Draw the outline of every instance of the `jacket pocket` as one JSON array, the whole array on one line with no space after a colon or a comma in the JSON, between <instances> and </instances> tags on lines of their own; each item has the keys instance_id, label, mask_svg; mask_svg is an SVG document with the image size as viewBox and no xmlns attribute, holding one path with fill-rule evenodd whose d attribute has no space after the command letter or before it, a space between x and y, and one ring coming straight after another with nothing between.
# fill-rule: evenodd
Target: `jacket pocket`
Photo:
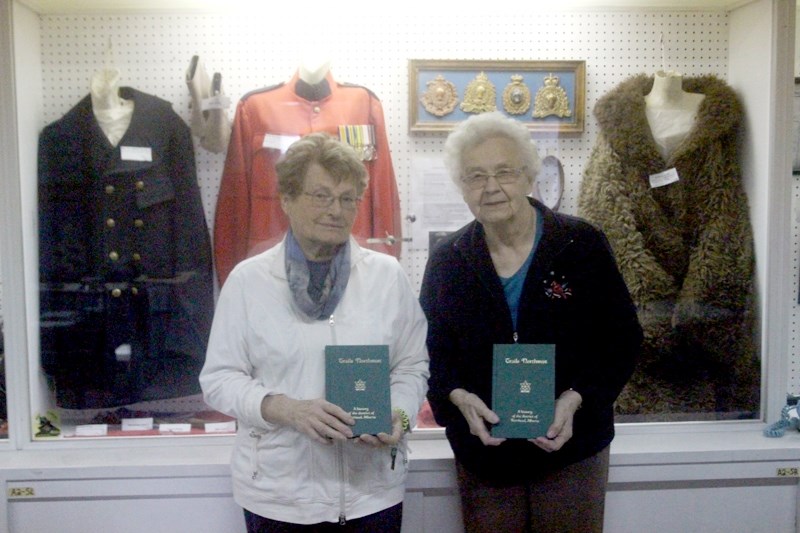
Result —
<instances>
[{"instance_id":1,"label":"jacket pocket","mask_svg":"<svg viewBox=\"0 0 800 533\"><path fill-rule=\"evenodd\" d=\"M40 288L40 355L42 368L48 375L71 376L75 379L81 379L85 383L96 383L103 380L103 370L106 347L105 343L106 297L104 289L76 283L69 284L42 284Z\"/></svg>"},{"instance_id":2,"label":"jacket pocket","mask_svg":"<svg viewBox=\"0 0 800 533\"><path fill-rule=\"evenodd\" d=\"M172 201L175 199L175 189L170 179L162 175L144 176L139 180L141 189L136 191L136 200L137 206L141 209L145 209L161 203Z\"/></svg>"},{"instance_id":3,"label":"jacket pocket","mask_svg":"<svg viewBox=\"0 0 800 533\"><path fill-rule=\"evenodd\" d=\"M407 469L407 450L405 440L397 444L397 450L393 469L392 447L374 448L354 442L347 449L347 461L349 480L351 485L355 490L367 494L396 486L404 481Z\"/></svg>"},{"instance_id":4,"label":"jacket pocket","mask_svg":"<svg viewBox=\"0 0 800 533\"><path fill-rule=\"evenodd\" d=\"M251 429L249 434L250 440L250 476L258 490L262 492L266 499L294 501L298 499L305 499L309 497L308 491L310 486L307 463L304 459L308 452L294 430L281 429L265 433Z\"/></svg>"}]
</instances>

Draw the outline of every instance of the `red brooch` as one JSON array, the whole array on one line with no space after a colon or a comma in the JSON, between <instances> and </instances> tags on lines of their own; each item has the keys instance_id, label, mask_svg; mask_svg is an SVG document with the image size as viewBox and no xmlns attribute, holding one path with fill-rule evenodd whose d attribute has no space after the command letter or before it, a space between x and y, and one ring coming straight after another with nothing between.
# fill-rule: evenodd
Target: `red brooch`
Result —
<instances>
[{"instance_id":1,"label":"red brooch","mask_svg":"<svg viewBox=\"0 0 800 533\"><path fill-rule=\"evenodd\" d=\"M552 299L566 299L572 296L572 290L569 285L564 276L560 276L560 279L556 279L556 276L554 272L549 272L552 278L543 280L545 295Z\"/></svg>"}]
</instances>

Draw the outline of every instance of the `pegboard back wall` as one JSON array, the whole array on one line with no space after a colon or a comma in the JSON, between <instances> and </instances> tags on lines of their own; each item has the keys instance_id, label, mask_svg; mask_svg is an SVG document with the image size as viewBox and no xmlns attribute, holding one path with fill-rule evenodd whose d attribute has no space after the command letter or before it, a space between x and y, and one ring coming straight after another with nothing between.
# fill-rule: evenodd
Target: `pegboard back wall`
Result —
<instances>
[{"instance_id":1,"label":"pegboard back wall","mask_svg":"<svg viewBox=\"0 0 800 533\"><path fill-rule=\"evenodd\" d=\"M208 14L42 16L43 125L59 118L88 93L91 75L108 61L121 70L121 83L169 100L188 122L190 99L184 76L192 55L199 55L209 73L220 72L225 93L234 101L229 112L232 117L236 101L248 91L290 80L305 49L316 47L331 58L334 79L368 87L382 100L404 216L408 214L412 156L440 154L445 133L408 134L408 59L573 60L586 60L586 126L583 135L538 137L540 151L559 156L564 166L566 184L560 210L574 214L581 172L596 138L596 124L590 112L597 98L631 75L665 69L680 71L686 75L713 74L726 77L728 56L728 15L724 12L665 11L602 11L535 12L487 17L455 13L451 18L350 16L336 22L335 32L317 25L283 24L254 17ZM213 224L213 213L225 155L210 153L196 145L197 168L209 225ZM420 284L427 253L427 243L405 243L403 262L415 288Z\"/></svg>"},{"instance_id":2,"label":"pegboard back wall","mask_svg":"<svg viewBox=\"0 0 800 533\"><path fill-rule=\"evenodd\" d=\"M332 59L332 73L335 80L367 86L382 100L404 216L409 214L413 156L440 155L446 133L408 133L408 59L563 60L586 60L585 131L577 135L537 134L540 153L556 155L563 163L566 184L560 211L575 214L582 171L597 137L597 127L591 111L598 98L632 75L664 69L678 71L688 76L714 74L724 79L728 70L728 14L723 11L668 11L636 10L543 12L532 10L528 12L487 16L456 13L449 17L354 15L350 9L330 27L293 20L267 20L263 17L203 13L62 15L41 15L43 102L43 126L59 118L88 93L91 74L107 65L121 70L121 83L173 102L174 109L188 122L190 99L184 76L193 55L199 55L209 73L221 72L224 92L232 99L231 118L238 98L252 90L290 80L305 50L315 48ZM207 220L211 227L225 154L212 154L196 144L196 160ZM419 288L427 256L427 243L406 242L401 260L415 288ZM405 236L412 234L406 221Z\"/></svg>"}]
</instances>

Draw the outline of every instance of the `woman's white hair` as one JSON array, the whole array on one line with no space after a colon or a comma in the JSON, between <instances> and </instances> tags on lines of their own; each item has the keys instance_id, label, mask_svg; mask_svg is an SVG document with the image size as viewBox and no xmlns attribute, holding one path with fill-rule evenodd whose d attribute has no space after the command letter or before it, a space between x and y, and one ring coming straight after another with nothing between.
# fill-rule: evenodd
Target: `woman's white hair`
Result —
<instances>
[{"instance_id":1,"label":"woman's white hair","mask_svg":"<svg viewBox=\"0 0 800 533\"><path fill-rule=\"evenodd\" d=\"M527 128L519 122L496 111L475 115L460 123L449 135L444 146L444 162L452 180L460 190L464 187L461 180L463 173L462 162L464 153L478 144L490 138L506 138L516 143L518 152L522 158L525 168L525 174L532 185L540 170L541 162L536 146Z\"/></svg>"}]
</instances>

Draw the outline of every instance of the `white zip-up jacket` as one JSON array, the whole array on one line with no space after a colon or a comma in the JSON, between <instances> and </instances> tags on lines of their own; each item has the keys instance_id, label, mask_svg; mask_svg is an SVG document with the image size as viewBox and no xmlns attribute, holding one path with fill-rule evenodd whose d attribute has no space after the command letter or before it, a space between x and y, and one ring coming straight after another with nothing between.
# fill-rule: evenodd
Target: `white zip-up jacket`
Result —
<instances>
[{"instance_id":1,"label":"white zip-up jacket","mask_svg":"<svg viewBox=\"0 0 800 533\"><path fill-rule=\"evenodd\" d=\"M412 428L427 391L428 355L426 346L427 322L406 275L394 257L362 248L351 238L351 273L344 294L330 319L313 321L298 312L293 304L284 267L285 242L238 264L223 285L217 304L205 363L199 379L208 405L237 419L238 427L232 458L233 497L244 509L274 520L302 524L357 518L386 509L402 501L407 468L406 443L400 443L394 467L390 447L376 448L352 441L336 446L319 444L292 428L265 422L259 409L264 396L282 394L295 399L305 400L325 397L325 345L382 344L390 346L391 404L409 415Z\"/></svg>"}]
</instances>

